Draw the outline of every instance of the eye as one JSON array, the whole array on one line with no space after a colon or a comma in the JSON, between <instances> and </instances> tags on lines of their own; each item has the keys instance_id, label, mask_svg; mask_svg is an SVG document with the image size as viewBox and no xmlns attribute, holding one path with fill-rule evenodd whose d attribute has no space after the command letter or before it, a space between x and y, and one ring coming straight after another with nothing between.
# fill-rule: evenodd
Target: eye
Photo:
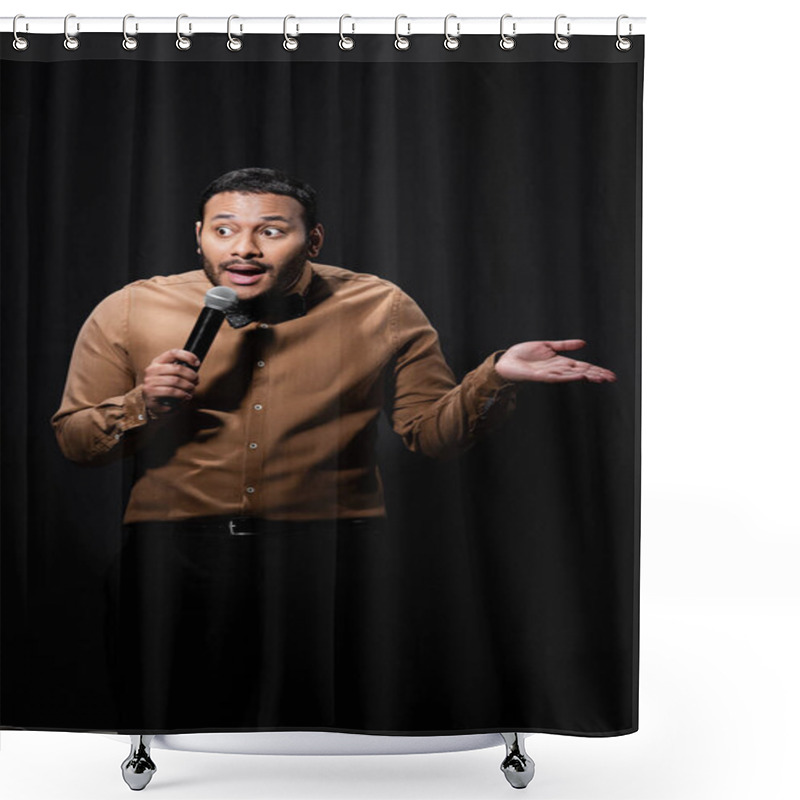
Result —
<instances>
[{"instance_id":1,"label":"eye","mask_svg":"<svg viewBox=\"0 0 800 800\"><path fill-rule=\"evenodd\" d=\"M270 226L264 229L263 232L267 237L272 237L277 236L282 234L284 232L279 228Z\"/></svg>"},{"instance_id":2,"label":"eye","mask_svg":"<svg viewBox=\"0 0 800 800\"><path fill-rule=\"evenodd\" d=\"M227 236L232 233L232 229L227 226L218 226L215 230L218 235L223 236Z\"/></svg>"}]
</instances>

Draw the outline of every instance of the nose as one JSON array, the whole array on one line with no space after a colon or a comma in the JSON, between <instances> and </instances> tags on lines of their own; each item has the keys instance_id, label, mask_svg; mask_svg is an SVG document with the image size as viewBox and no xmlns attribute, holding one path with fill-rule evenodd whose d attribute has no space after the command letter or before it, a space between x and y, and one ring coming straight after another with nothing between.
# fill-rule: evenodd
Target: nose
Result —
<instances>
[{"instance_id":1,"label":"nose","mask_svg":"<svg viewBox=\"0 0 800 800\"><path fill-rule=\"evenodd\" d=\"M257 258L262 256L262 251L260 246L258 234L254 232L243 231L233 242L231 253L233 256L244 259L248 259Z\"/></svg>"}]
</instances>

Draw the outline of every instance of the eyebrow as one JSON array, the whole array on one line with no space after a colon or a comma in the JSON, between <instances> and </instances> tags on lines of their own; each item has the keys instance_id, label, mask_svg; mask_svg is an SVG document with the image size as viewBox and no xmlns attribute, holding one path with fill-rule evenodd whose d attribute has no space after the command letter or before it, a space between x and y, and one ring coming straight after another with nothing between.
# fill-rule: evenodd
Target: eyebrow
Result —
<instances>
[{"instance_id":1,"label":"eyebrow","mask_svg":"<svg viewBox=\"0 0 800 800\"><path fill-rule=\"evenodd\" d=\"M291 220L281 215L264 215L258 218L264 221L282 221L287 223L291 223ZM218 219L235 219L238 217L233 214L228 214L220 213L213 216L210 221Z\"/></svg>"}]
</instances>

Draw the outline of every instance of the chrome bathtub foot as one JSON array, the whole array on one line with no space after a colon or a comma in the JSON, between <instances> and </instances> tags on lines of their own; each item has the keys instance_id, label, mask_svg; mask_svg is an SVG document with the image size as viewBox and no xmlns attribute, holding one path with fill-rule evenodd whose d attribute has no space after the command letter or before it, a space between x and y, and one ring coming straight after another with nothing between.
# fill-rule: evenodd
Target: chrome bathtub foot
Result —
<instances>
[{"instance_id":1,"label":"chrome bathtub foot","mask_svg":"<svg viewBox=\"0 0 800 800\"><path fill-rule=\"evenodd\" d=\"M501 733L505 742L507 754L500 767L510 785L517 789L524 789L534 777L535 765L533 761L525 751L523 735L516 733Z\"/></svg>"},{"instance_id":2,"label":"chrome bathtub foot","mask_svg":"<svg viewBox=\"0 0 800 800\"><path fill-rule=\"evenodd\" d=\"M153 735L146 735L130 734L131 750L129 755L121 765L123 779L132 790L137 791L144 789L149 783L157 768L150 756L150 745L154 737Z\"/></svg>"}]
</instances>

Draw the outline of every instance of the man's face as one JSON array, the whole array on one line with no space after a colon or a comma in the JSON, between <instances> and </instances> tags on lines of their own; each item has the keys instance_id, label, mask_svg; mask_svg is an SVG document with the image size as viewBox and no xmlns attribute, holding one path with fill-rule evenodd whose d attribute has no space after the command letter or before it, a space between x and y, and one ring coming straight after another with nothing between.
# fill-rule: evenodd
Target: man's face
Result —
<instances>
[{"instance_id":1,"label":"man's face","mask_svg":"<svg viewBox=\"0 0 800 800\"><path fill-rule=\"evenodd\" d=\"M307 258L314 258L321 249L324 233L321 224L306 232L303 204L290 196L272 194L248 194L236 192L223 192L213 196L207 201L202 222L196 222L196 236L204 270L213 284L233 288L242 301L267 293L280 294L290 288L299 278Z\"/></svg>"}]
</instances>

